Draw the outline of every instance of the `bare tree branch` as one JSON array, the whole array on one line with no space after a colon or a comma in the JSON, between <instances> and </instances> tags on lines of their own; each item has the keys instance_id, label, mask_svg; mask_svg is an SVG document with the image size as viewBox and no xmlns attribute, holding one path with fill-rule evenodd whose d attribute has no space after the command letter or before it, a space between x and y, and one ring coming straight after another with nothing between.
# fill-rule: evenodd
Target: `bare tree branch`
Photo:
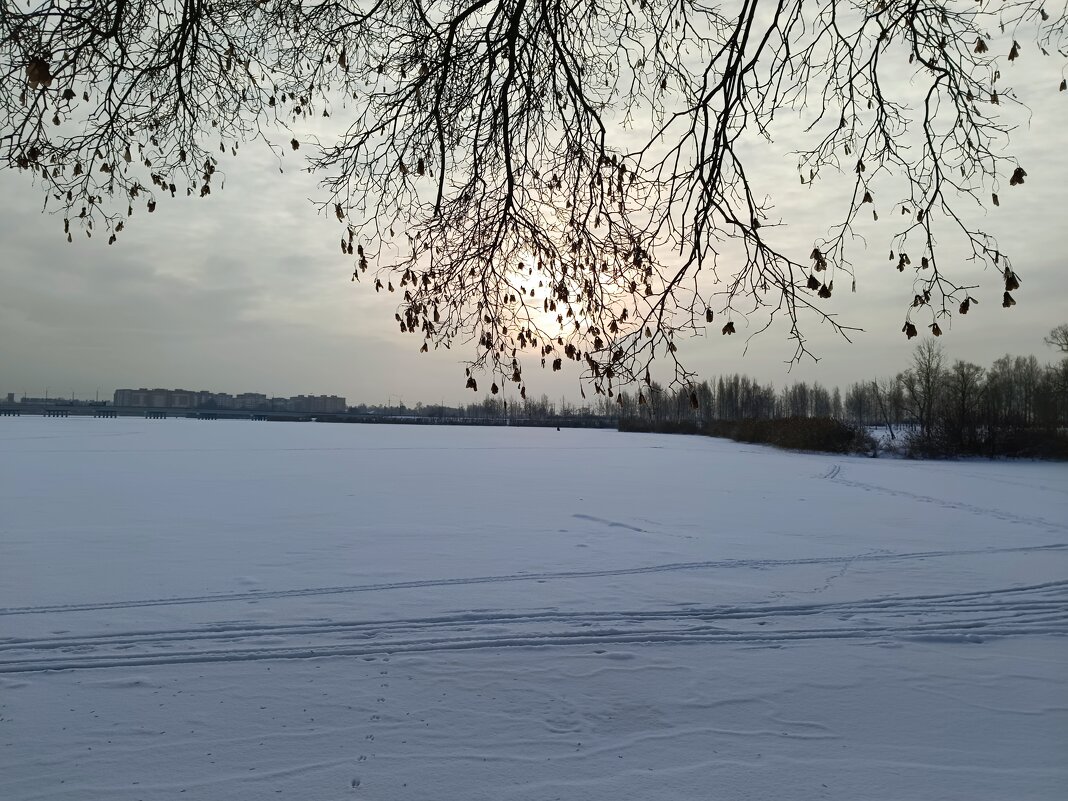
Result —
<instances>
[{"instance_id":1,"label":"bare tree branch","mask_svg":"<svg viewBox=\"0 0 1068 801\"><path fill-rule=\"evenodd\" d=\"M730 335L737 319L756 317L759 331L785 316L798 360L810 355L803 330L817 320L850 334L821 304L845 281L856 284L849 255L862 213L893 215L897 222L889 247L891 265L914 276L902 331L912 338L919 322L941 335L940 320L974 305L970 275L947 269L938 255L962 242L973 262L996 268L1005 281L1004 305L1011 306L1020 280L993 237L972 219L1027 173L1007 151L1012 127L999 112L1018 101L1000 73L1005 63L1046 54L1064 63L1068 7L1009 0L802 0L710 2L691 0L377 0L302 3L285 0L39 1L25 8L0 0L0 155L8 167L31 171L72 239L76 230L118 237L130 215L180 193L203 196L222 183L219 159L254 138L270 142L280 129L323 130L322 116L342 121L336 141L307 149L310 166L324 176L321 206L342 223L341 250L355 261L354 275L402 296L396 317L400 329L422 339L422 348L478 343L468 371L484 369L523 386L521 354L534 351L549 370L575 361L600 394L648 376L653 359L667 359L682 386L692 377L676 357L678 341L713 326ZM778 244L770 190L759 187L751 144L790 124L791 113L806 143L796 155L801 184L814 184L831 171L852 175L852 191L829 210L829 235L799 253Z\"/></svg>"}]
</instances>

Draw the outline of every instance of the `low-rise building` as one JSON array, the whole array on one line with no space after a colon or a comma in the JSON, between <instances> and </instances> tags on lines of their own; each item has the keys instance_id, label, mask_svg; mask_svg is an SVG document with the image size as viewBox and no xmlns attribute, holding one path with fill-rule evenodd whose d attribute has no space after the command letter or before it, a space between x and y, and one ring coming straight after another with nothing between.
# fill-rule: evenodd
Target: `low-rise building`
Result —
<instances>
[{"instance_id":1,"label":"low-rise building","mask_svg":"<svg viewBox=\"0 0 1068 801\"><path fill-rule=\"evenodd\" d=\"M118 389L114 391L113 400L115 406L146 408L159 408L192 409L197 407L199 393L182 389L173 390L158 388L153 389L142 388L138 389Z\"/></svg>"},{"instance_id":2,"label":"low-rise building","mask_svg":"<svg viewBox=\"0 0 1068 801\"><path fill-rule=\"evenodd\" d=\"M346 399L335 395L325 396L327 395L313 396L298 395L290 398L291 411L303 413L342 413L347 411Z\"/></svg>"},{"instance_id":3,"label":"low-rise building","mask_svg":"<svg viewBox=\"0 0 1068 801\"><path fill-rule=\"evenodd\" d=\"M268 409L268 399L266 395L261 393L241 393L234 397L233 408L245 410L253 410L260 411Z\"/></svg>"}]
</instances>

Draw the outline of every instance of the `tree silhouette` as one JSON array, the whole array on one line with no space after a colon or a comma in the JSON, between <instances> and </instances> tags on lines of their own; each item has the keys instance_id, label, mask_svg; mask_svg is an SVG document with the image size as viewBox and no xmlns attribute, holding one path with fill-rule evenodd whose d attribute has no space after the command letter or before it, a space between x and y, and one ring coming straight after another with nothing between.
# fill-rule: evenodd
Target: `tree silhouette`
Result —
<instances>
[{"instance_id":1,"label":"tree silhouette","mask_svg":"<svg viewBox=\"0 0 1068 801\"><path fill-rule=\"evenodd\" d=\"M205 196L222 185L221 162L251 140L303 151L324 182L320 209L338 218L341 251L354 262L354 278L400 294L397 324L428 348L477 341L469 370L490 369L497 379L523 384L521 352L534 352L549 370L578 362L599 394L644 377L654 357L666 358L683 384L692 377L676 357L679 339L712 326L734 334L736 319L753 317L761 330L785 316L798 360L807 354L806 316L849 334L822 303L854 280L850 254L861 215L894 214L890 265L912 276L903 331L911 339L923 325L940 336L939 321L974 304L967 277L938 258L955 241L979 266L993 266L1005 281L1004 306L1012 306L1019 279L994 238L973 220L976 202L998 206L998 192L1024 183L1028 173L1005 149L1010 127L998 110L1017 101L1000 70L1020 58L1065 51L1066 7L1048 13L1039 2L951 0L741 0L701 3L690 0L382 0L299 3L286 0L110 0L98 2L0 0L0 154L8 166L31 172L71 238L80 230L116 240L132 214L179 195ZM759 185L760 142L785 126L801 135L797 163L800 184L818 184L829 172L849 176L849 187L826 202L829 234L800 251L773 234L782 221L771 202L778 188Z\"/></svg>"},{"instance_id":2,"label":"tree silhouette","mask_svg":"<svg viewBox=\"0 0 1068 801\"><path fill-rule=\"evenodd\" d=\"M1046 344L1058 350L1062 353L1068 354L1068 323L1055 326L1044 339Z\"/></svg>"},{"instance_id":3,"label":"tree silhouette","mask_svg":"<svg viewBox=\"0 0 1068 801\"><path fill-rule=\"evenodd\" d=\"M897 378L904 391L908 411L920 427L920 436L926 438L930 436L945 381L944 350L933 340L925 339L917 346L913 359L913 366Z\"/></svg>"}]
</instances>

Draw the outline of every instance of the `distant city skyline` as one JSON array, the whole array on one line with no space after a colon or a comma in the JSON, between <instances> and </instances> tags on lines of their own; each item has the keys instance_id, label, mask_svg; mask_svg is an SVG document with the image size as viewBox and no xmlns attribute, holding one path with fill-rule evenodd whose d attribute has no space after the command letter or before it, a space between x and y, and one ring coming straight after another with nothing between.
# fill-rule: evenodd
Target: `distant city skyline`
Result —
<instances>
[{"instance_id":1,"label":"distant city skyline","mask_svg":"<svg viewBox=\"0 0 1068 801\"><path fill-rule=\"evenodd\" d=\"M189 390L176 387L172 388L155 386L151 387L141 386L136 389L124 387L117 387L113 389L106 389L102 386L89 393L80 393L73 391L62 393L50 392L50 388L46 387L42 393L38 394L25 390L19 392L0 387L0 398L6 398L10 400L13 396L16 401L24 399L45 399L91 401L107 400L114 403L116 393L123 391L174 391L198 394L226 395L232 397L237 397L243 395L257 395L268 399L275 398L311 397L329 397L324 393L301 393L297 395L284 395L280 393L269 393L247 392L238 393L220 392L204 389ZM337 396L332 392L330 396Z\"/></svg>"},{"instance_id":2,"label":"distant city skyline","mask_svg":"<svg viewBox=\"0 0 1068 801\"><path fill-rule=\"evenodd\" d=\"M102 398L100 392L94 392L93 397L80 397L73 393L66 395L49 395L47 389L42 396L35 396L28 393L0 392L0 398L9 403L36 403L44 401L92 403L108 403L117 406L126 406L160 408L194 408L212 406L222 408L255 409L263 405L280 410L288 410L314 412L319 411L339 411L348 407L345 396L303 393L291 396L269 395L265 393L250 392L234 393L159 387L140 387L136 388L116 388Z\"/></svg>"},{"instance_id":3,"label":"distant city skyline","mask_svg":"<svg viewBox=\"0 0 1068 801\"><path fill-rule=\"evenodd\" d=\"M305 413L320 413L343 412L347 410L346 398L335 395L298 395L289 397L269 396L264 393L221 393L208 390L199 390L152 388L141 387L137 389L124 388L116 389L113 394L114 406L127 407L165 409L235 409L255 411L289 411Z\"/></svg>"}]
</instances>

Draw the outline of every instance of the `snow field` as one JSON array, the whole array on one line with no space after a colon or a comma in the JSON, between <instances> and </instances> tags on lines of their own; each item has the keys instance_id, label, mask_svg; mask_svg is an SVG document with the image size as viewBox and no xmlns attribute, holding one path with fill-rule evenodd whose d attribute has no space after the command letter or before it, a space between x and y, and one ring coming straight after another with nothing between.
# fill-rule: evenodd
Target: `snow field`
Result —
<instances>
[{"instance_id":1,"label":"snow field","mask_svg":"<svg viewBox=\"0 0 1068 801\"><path fill-rule=\"evenodd\" d=\"M1051 464L877 460L788 453L712 439L581 431L230 422L14 418L0 420L0 799L431 799L763 799L1058 799L1068 787L1068 646L1068 467Z\"/></svg>"}]
</instances>

